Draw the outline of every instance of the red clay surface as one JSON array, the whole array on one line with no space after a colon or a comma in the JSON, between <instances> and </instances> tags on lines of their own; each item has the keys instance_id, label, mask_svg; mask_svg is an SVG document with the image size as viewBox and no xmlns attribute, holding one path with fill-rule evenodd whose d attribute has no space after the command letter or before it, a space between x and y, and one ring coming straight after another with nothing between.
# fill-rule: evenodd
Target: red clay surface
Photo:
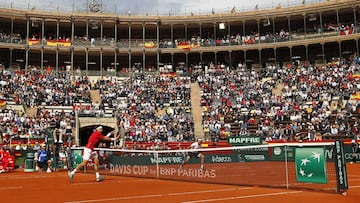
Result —
<instances>
[{"instance_id":1,"label":"red clay surface","mask_svg":"<svg viewBox=\"0 0 360 203\"><path fill-rule=\"evenodd\" d=\"M73 184L69 182L67 176L67 172L39 173L26 173L20 170L10 173L0 174L0 202L8 203L15 202L25 202L29 203L36 202L64 202L68 203L97 202L107 202L112 203L116 202L137 203L153 203L196 203L209 202L236 203L240 202L253 203L265 203L267 202L286 203L290 202L295 203L323 203L337 203L342 202L351 203L360 202L360 164L347 164L349 186L349 190L346 196L334 193L309 191L307 190L284 189L260 187L249 187L229 185L196 183L192 182L170 181L155 179L137 178L118 176L106 176L105 182L95 182L95 174L76 173Z\"/></svg>"}]
</instances>

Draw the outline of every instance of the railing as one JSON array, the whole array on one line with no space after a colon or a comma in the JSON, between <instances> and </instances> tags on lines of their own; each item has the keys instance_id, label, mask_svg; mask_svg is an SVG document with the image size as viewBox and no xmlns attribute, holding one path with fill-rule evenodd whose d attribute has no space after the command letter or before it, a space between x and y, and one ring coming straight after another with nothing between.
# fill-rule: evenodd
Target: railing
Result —
<instances>
[{"instance_id":1,"label":"railing","mask_svg":"<svg viewBox=\"0 0 360 203\"><path fill-rule=\"evenodd\" d=\"M144 72L140 72L132 71L134 72L123 71L119 71L115 72L111 71L102 71L102 72L99 70L92 70L84 71L86 70L81 70L81 75L94 76L112 76L123 77L127 77L141 75L147 75L156 73L158 72L150 72L146 71ZM79 72L76 72L75 75L79 75Z\"/></svg>"},{"instance_id":2,"label":"railing","mask_svg":"<svg viewBox=\"0 0 360 203\"><path fill-rule=\"evenodd\" d=\"M220 40L209 39L199 42L193 42L187 41L188 48L214 47L217 46L234 46L256 44L262 44L292 41L308 39L321 38L333 36L338 36L342 35L340 31L333 30L335 31L326 31L318 33L293 33L288 36L271 35L267 36L254 37L250 36L245 39L237 39L233 38ZM111 39L96 39L92 40L76 40L72 43L68 42L66 45L62 45L51 43L50 45L45 39L41 44L41 40L39 43L27 43L29 46L36 47L44 46L51 47L68 47L72 46L77 47L88 47L92 48L96 47L123 48L145 48L145 49L158 47L156 40L150 39L146 39L145 42L141 39L128 40L122 39L116 42ZM187 47L181 46L177 46L174 42L163 40L159 41L159 48L167 49L168 48L176 48L183 49ZM21 45L27 44L25 39L16 39L18 40L13 40L12 44ZM11 39L0 39L0 44L11 44ZM355 26L354 34L359 32L360 28ZM344 34L347 35L352 35L350 34Z\"/></svg>"}]
</instances>

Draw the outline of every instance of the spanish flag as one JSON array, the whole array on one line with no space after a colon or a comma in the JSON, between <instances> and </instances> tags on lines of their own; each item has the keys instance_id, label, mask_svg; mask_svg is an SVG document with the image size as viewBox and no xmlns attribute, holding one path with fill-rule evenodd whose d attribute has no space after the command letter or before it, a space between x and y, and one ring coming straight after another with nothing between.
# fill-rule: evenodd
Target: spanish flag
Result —
<instances>
[{"instance_id":1,"label":"spanish flag","mask_svg":"<svg viewBox=\"0 0 360 203\"><path fill-rule=\"evenodd\" d=\"M57 42L54 40L48 40L47 43L48 46L57 46Z\"/></svg>"},{"instance_id":2,"label":"spanish flag","mask_svg":"<svg viewBox=\"0 0 360 203\"><path fill-rule=\"evenodd\" d=\"M144 47L145 48L155 48L155 43L153 42L145 42Z\"/></svg>"},{"instance_id":3,"label":"spanish flag","mask_svg":"<svg viewBox=\"0 0 360 203\"><path fill-rule=\"evenodd\" d=\"M57 41L57 44L58 46L69 47L71 46L71 42L69 41Z\"/></svg>"},{"instance_id":4,"label":"spanish flag","mask_svg":"<svg viewBox=\"0 0 360 203\"><path fill-rule=\"evenodd\" d=\"M185 49L186 50L191 48L191 44L188 42L179 42L177 46L177 48L181 49Z\"/></svg>"},{"instance_id":5,"label":"spanish flag","mask_svg":"<svg viewBox=\"0 0 360 203\"><path fill-rule=\"evenodd\" d=\"M71 42L70 41L60 40L55 40L57 41L53 40L48 40L47 43L48 46L58 46L65 47L69 47L71 46Z\"/></svg>"},{"instance_id":6,"label":"spanish flag","mask_svg":"<svg viewBox=\"0 0 360 203\"><path fill-rule=\"evenodd\" d=\"M360 73L354 73L352 76L352 78L356 79L360 78Z\"/></svg>"},{"instance_id":7,"label":"spanish flag","mask_svg":"<svg viewBox=\"0 0 360 203\"><path fill-rule=\"evenodd\" d=\"M0 108L5 107L7 103L6 100L2 99L0 99Z\"/></svg>"},{"instance_id":8,"label":"spanish flag","mask_svg":"<svg viewBox=\"0 0 360 203\"><path fill-rule=\"evenodd\" d=\"M191 43L191 48L200 48L201 46L202 45L193 43L192 45Z\"/></svg>"},{"instance_id":9,"label":"spanish flag","mask_svg":"<svg viewBox=\"0 0 360 203\"><path fill-rule=\"evenodd\" d=\"M30 39L28 41L28 45L31 45L29 46L34 45L40 45L40 40L36 40L38 39L34 40Z\"/></svg>"},{"instance_id":10,"label":"spanish flag","mask_svg":"<svg viewBox=\"0 0 360 203\"><path fill-rule=\"evenodd\" d=\"M351 94L350 99L355 100L356 100L360 101L360 93L356 93L358 94Z\"/></svg>"}]
</instances>

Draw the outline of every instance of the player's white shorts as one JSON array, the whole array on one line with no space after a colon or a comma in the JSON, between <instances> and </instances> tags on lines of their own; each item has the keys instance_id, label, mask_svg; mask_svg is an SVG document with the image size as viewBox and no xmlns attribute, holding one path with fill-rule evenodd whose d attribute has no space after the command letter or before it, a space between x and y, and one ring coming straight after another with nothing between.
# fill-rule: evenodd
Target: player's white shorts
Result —
<instances>
[{"instance_id":1,"label":"player's white shorts","mask_svg":"<svg viewBox=\"0 0 360 203\"><path fill-rule=\"evenodd\" d=\"M83 160L86 160L98 158L98 155L96 151L92 151L91 149L85 147L84 149L83 156Z\"/></svg>"}]
</instances>

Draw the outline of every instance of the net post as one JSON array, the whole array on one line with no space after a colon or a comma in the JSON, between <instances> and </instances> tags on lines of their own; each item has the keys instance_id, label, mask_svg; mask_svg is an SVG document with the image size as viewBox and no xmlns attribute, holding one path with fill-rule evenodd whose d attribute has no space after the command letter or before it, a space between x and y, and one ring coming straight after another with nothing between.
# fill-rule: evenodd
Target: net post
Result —
<instances>
[{"instance_id":1,"label":"net post","mask_svg":"<svg viewBox=\"0 0 360 203\"><path fill-rule=\"evenodd\" d=\"M156 162L156 178L159 179L160 178L159 173L159 154L160 153L156 152L154 154Z\"/></svg>"},{"instance_id":2,"label":"net post","mask_svg":"<svg viewBox=\"0 0 360 203\"><path fill-rule=\"evenodd\" d=\"M284 151L285 155L284 153L285 158L284 156L285 160L285 172L286 174L285 173L286 177L286 188L289 189L289 182L288 167L288 159L287 155L288 151L288 147L286 144L284 147Z\"/></svg>"},{"instance_id":3,"label":"net post","mask_svg":"<svg viewBox=\"0 0 360 203\"><path fill-rule=\"evenodd\" d=\"M68 146L66 149L65 154L66 152L66 156L67 166L68 170L71 171L74 169L73 153L73 149L72 151L71 146Z\"/></svg>"},{"instance_id":4,"label":"net post","mask_svg":"<svg viewBox=\"0 0 360 203\"><path fill-rule=\"evenodd\" d=\"M337 186L337 192L342 194L345 195L347 194L348 186L348 180L347 176L346 163L345 161L343 141L339 140L336 140L335 143L334 148L335 160L334 158L336 174Z\"/></svg>"}]
</instances>

